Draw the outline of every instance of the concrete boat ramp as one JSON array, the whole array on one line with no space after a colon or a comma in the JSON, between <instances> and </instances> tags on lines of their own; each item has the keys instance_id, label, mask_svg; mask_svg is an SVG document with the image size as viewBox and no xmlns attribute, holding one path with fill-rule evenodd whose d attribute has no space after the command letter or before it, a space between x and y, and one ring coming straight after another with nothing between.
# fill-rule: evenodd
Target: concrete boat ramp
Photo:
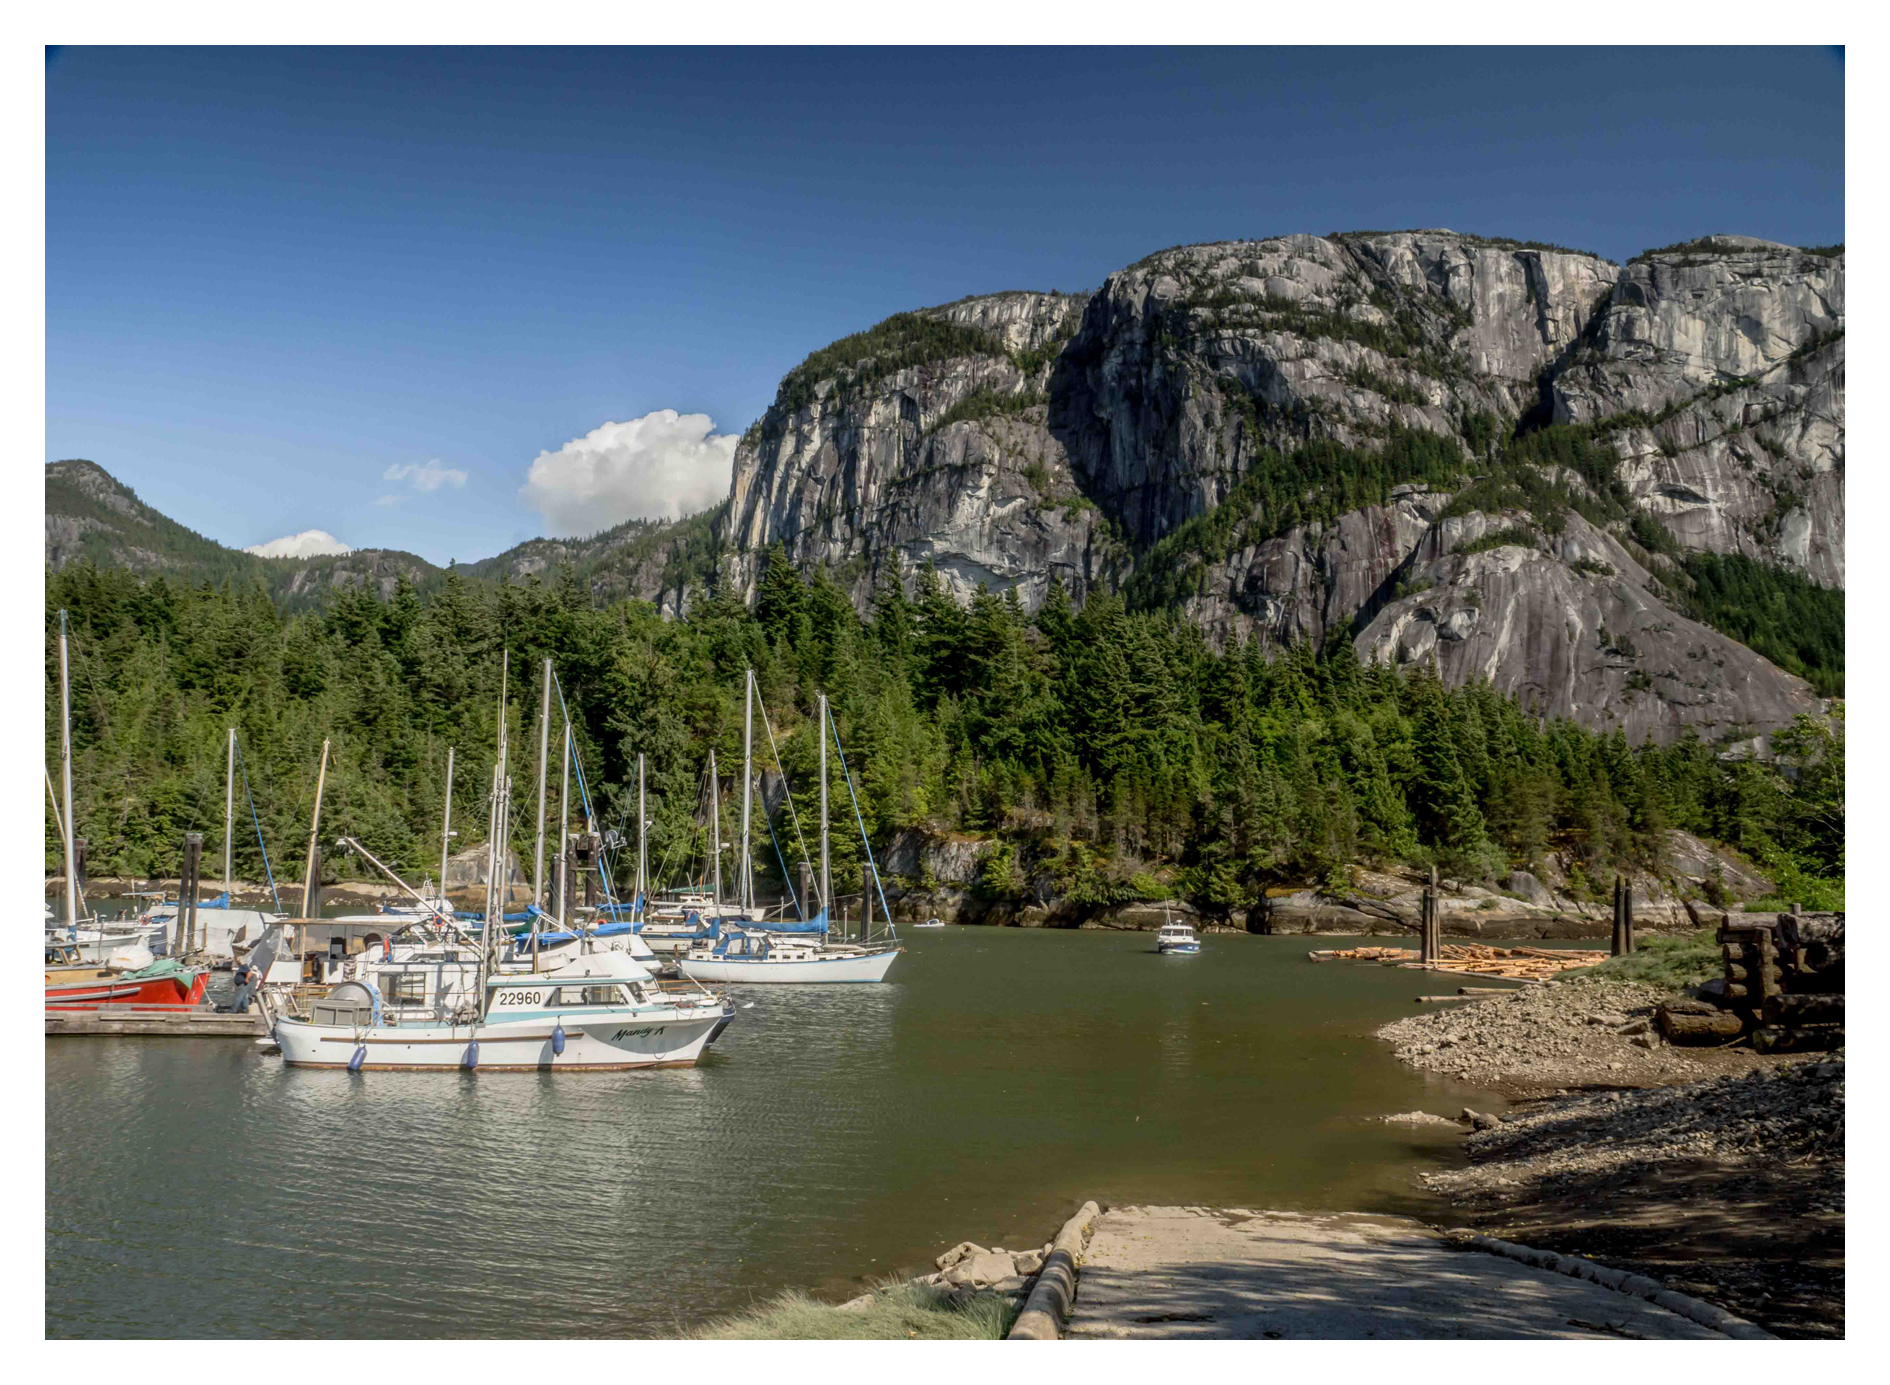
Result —
<instances>
[{"instance_id":1,"label":"concrete boat ramp","mask_svg":"<svg viewBox=\"0 0 1890 1385\"><path fill-rule=\"evenodd\" d=\"M1729 1333L1651 1301L1629 1286L1625 1292L1575 1275L1600 1268L1577 1261L1546 1269L1469 1245L1406 1219L1358 1215L1326 1215L1185 1207L1121 1207L1098 1216L1084 1252L1065 1335L1070 1339L1472 1339L1539 1338L1724 1339ZM1663 1293L1683 1311L1691 1304Z\"/></svg>"}]
</instances>

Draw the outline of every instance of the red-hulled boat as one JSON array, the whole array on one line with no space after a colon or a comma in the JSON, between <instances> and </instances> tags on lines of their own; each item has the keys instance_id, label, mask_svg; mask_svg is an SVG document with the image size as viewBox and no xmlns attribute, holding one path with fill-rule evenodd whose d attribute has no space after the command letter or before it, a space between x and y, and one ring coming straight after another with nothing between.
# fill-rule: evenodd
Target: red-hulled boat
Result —
<instances>
[{"instance_id":1,"label":"red-hulled boat","mask_svg":"<svg viewBox=\"0 0 1890 1385\"><path fill-rule=\"evenodd\" d=\"M203 1004L207 970L181 964L167 957L139 970L120 973L94 968L49 968L45 988L47 1010L85 1010L103 1006L137 1005L143 1007L188 1008Z\"/></svg>"}]
</instances>

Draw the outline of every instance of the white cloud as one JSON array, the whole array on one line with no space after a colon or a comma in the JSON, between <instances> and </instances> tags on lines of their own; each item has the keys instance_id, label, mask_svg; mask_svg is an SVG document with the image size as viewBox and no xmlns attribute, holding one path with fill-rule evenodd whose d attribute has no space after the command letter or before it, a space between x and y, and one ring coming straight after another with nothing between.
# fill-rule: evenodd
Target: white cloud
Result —
<instances>
[{"instance_id":1,"label":"white cloud","mask_svg":"<svg viewBox=\"0 0 1890 1385\"><path fill-rule=\"evenodd\" d=\"M422 493L430 493L438 490L443 486L450 486L455 489L463 488L468 479L468 473L462 469L445 467L440 460L434 459L422 464L402 464L390 465L383 474L382 480L392 482L409 481L412 490Z\"/></svg>"},{"instance_id":2,"label":"white cloud","mask_svg":"<svg viewBox=\"0 0 1890 1385\"><path fill-rule=\"evenodd\" d=\"M323 530L309 530L246 548L245 552L268 558L301 558L324 555L346 555L355 550Z\"/></svg>"},{"instance_id":3,"label":"white cloud","mask_svg":"<svg viewBox=\"0 0 1890 1385\"><path fill-rule=\"evenodd\" d=\"M715 434L713 420L705 414L681 415L665 408L623 423L609 422L553 451L540 452L518 494L525 503L542 514L557 534L593 534L631 518L681 517L718 503L727 496L738 436Z\"/></svg>"},{"instance_id":4,"label":"white cloud","mask_svg":"<svg viewBox=\"0 0 1890 1385\"><path fill-rule=\"evenodd\" d=\"M382 494L373 503L379 507L386 507L398 505L404 497L398 494Z\"/></svg>"}]
</instances>

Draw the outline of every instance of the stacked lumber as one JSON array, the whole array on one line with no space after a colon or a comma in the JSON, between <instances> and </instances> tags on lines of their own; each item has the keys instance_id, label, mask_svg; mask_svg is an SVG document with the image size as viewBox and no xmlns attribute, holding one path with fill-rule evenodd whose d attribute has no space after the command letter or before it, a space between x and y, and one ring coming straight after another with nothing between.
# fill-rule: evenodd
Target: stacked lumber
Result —
<instances>
[{"instance_id":1,"label":"stacked lumber","mask_svg":"<svg viewBox=\"0 0 1890 1385\"><path fill-rule=\"evenodd\" d=\"M1724 1044L1745 1036L1758 1052L1830 1050L1844 1045L1844 914L1727 915L1714 937L1722 952L1723 975L1701 986L1698 1001L1669 1002L1657 1009L1656 1020L1668 1041L1680 1044Z\"/></svg>"},{"instance_id":2,"label":"stacked lumber","mask_svg":"<svg viewBox=\"0 0 1890 1385\"><path fill-rule=\"evenodd\" d=\"M1416 950L1392 947L1366 946L1348 949L1309 951L1309 959L1314 961L1341 960L1398 961L1415 960L1418 955Z\"/></svg>"},{"instance_id":3,"label":"stacked lumber","mask_svg":"<svg viewBox=\"0 0 1890 1385\"><path fill-rule=\"evenodd\" d=\"M1539 982L1567 970L1593 966L1607 959L1608 953L1596 950L1548 949L1528 947L1506 948L1467 943L1442 945L1437 961L1424 961L1417 950L1374 946L1309 953L1311 960L1361 960L1443 973L1530 982Z\"/></svg>"}]
</instances>

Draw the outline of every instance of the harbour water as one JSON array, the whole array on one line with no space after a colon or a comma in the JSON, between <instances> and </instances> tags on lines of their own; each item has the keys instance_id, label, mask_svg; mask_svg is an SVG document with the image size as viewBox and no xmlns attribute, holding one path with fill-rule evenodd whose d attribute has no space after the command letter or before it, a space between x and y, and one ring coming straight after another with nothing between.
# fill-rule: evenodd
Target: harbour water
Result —
<instances>
[{"instance_id":1,"label":"harbour water","mask_svg":"<svg viewBox=\"0 0 1890 1385\"><path fill-rule=\"evenodd\" d=\"M739 1016L698 1069L561 1075L291 1071L244 1040L66 1039L46 1043L46 1329L48 1336L668 1336L790 1285L843 1297L871 1277L929 1269L929 1257L962 1238L1012 1247L1041 1243L1083 1199L1436 1214L1414 1175L1460 1159L1458 1139L1373 1120L1389 1112L1497 1103L1485 1093L1406 1070L1370 1032L1441 982L1385 967L1306 962L1307 938L1210 935L1199 957L1156 956L1152 934L963 928L911 932L888 985L730 988Z\"/></svg>"}]
</instances>

